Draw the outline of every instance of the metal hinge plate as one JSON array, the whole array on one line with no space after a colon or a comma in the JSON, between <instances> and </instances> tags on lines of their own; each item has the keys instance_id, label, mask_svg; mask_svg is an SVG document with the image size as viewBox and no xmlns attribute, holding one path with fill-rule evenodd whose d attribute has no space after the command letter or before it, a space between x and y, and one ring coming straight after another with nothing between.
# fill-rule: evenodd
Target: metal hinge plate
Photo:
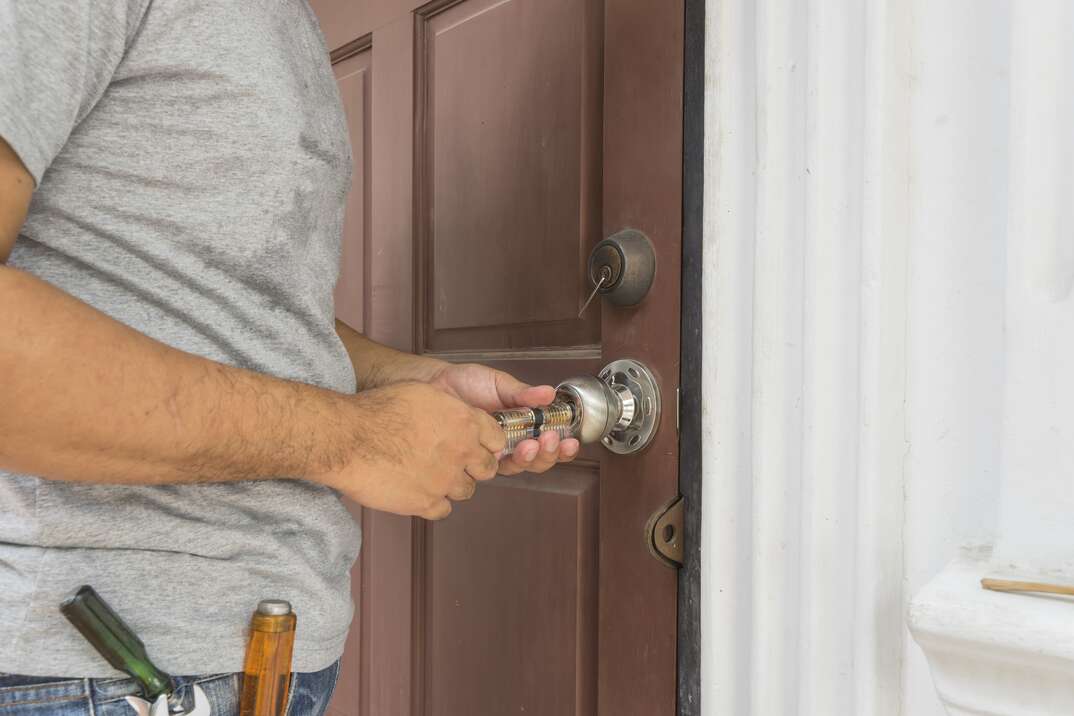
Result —
<instances>
[{"instance_id":1,"label":"metal hinge plate","mask_svg":"<svg viewBox=\"0 0 1074 716\"><path fill-rule=\"evenodd\" d=\"M656 511L650 519L647 526L648 546L653 556L670 567L677 568L682 566L684 550L683 532L685 500L680 496L664 507Z\"/></svg>"}]
</instances>

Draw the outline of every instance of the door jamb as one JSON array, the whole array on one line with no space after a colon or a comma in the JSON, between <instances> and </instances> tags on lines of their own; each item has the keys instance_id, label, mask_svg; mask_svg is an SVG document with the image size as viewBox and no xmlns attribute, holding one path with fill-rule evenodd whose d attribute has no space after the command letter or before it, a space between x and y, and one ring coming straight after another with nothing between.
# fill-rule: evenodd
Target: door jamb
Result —
<instances>
[{"instance_id":1,"label":"door jamb","mask_svg":"<svg viewBox=\"0 0 1074 716\"><path fill-rule=\"evenodd\" d=\"M677 716L700 716L701 575L700 552L702 509L701 430L702 374L702 293L705 39L705 0L685 0L684 16L683 171L683 210L681 292L679 490L684 499L684 559L678 577L677 676Z\"/></svg>"}]
</instances>

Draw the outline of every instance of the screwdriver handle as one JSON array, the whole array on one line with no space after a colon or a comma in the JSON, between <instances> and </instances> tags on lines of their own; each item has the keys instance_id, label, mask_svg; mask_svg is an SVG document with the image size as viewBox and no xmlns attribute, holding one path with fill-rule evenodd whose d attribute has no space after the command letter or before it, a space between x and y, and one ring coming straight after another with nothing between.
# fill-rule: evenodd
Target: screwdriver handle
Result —
<instances>
[{"instance_id":1,"label":"screwdriver handle","mask_svg":"<svg viewBox=\"0 0 1074 716\"><path fill-rule=\"evenodd\" d=\"M148 700L152 702L161 694L170 695L175 689L174 681L170 675L156 667L149 659L144 644L133 631L89 585L82 585L76 593L61 604L60 609L64 615L108 662L113 667L128 674L139 682Z\"/></svg>"},{"instance_id":2,"label":"screwdriver handle","mask_svg":"<svg viewBox=\"0 0 1074 716\"><path fill-rule=\"evenodd\" d=\"M287 708L290 684L292 659L297 619L288 601L275 599L261 600L251 620L250 637L246 655L239 712L239 716L282 716Z\"/></svg>"}]
</instances>

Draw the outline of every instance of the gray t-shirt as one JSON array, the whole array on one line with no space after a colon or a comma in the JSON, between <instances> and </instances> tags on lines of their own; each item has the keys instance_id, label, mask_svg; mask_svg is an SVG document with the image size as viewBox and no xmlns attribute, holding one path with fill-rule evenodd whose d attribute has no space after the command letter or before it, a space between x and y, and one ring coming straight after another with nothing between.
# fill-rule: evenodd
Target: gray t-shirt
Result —
<instances>
[{"instance_id":1,"label":"gray t-shirt","mask_svg":"<svg viewBox=\"0 0 1074 716\"><path fill-rule=\"evenodd\" d=\"M158 341L217 361L345 392L354 391L354 373L333 327L333 288L337 278L344 199L350 180L350 153L344 115L317 22L305 0L0 0L0 134L14 148L39 184L27 219L9 261ZM297 480L131 487L55 481L0 472L0 672L79 677L116 675L57 611L60 601L81 584L92 584L139 633L157 664L175 675L241 671L249 616L261 598L289 599L299 615L294 670L321 670L340 656L352 613L348 573L360 547L359 529L335 491Z\"/></svg>"}]
</instances>

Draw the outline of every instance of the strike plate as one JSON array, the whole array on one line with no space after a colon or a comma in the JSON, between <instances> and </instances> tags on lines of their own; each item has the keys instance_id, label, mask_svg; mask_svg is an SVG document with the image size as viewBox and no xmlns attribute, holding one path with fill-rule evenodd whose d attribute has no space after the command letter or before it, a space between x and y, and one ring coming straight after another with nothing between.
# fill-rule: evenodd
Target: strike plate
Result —
<instances>
[{"instance_id":1,"label":"strike plate","mask_svg":"<svg viewBox=\"0 0 1074 716\"><path fill-rule=\"evenodd\" d=\"M683 535L684 515L684 499L680 496L667 506L653 514L649 521L647 528L649 550L657 559L670 567L677 568L682 566L684 551Z\"/></svg>"}]
</instances>

